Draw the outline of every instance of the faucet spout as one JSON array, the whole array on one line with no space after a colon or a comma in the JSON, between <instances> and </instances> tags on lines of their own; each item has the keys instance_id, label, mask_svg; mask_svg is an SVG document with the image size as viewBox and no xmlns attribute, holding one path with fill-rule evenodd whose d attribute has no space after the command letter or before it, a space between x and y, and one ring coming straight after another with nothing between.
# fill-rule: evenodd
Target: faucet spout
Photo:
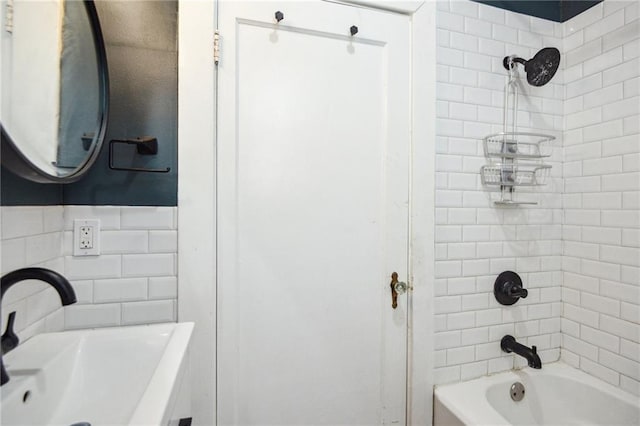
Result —
<instances>
[{"instance_id":1,"label":"faucet spout","mask_svg":"<svg viewBox=\"0 0 640 426\"><path fill-rule=\"evenodd\" d=\"M513 352L525 358L528 362L528 366L537 369L542 369L542 363L540 358L537 353L537 349L535 345L530 348L517 342L513 336L509 335L505 335L501 341L501 349L505 352L509 353Z\"/></svg>"},{"instance_id":2,"label":"faucet spout","mask_svg":"<svg viewBox=\"0 0 640 426\"><path fill-rule=\"evenodd\" d=\"M0 289L0 301L7 290L20 281L29 280L38 280L43 281L49 284L57 291L64 306L77 302L73 288L67 279L57 272L44 268L31 267L16 270L6 274L1 278Z\"/></svg>"},{"instance_id":3,"label":"faucet spout","mask_svg":"<svg viewBox=\"0 0 640 426\"><path fill-rule=\"evenodd\" d=\"M16 270L3 276L0 281L0 303L6 291L18 282L26 280L37 280L45 282L52 286L58 292L63 306L72 304L77 301L75 293L73 288L67 279L57 272L43 268L31 267ZM4 366L1 355L0 356L0 386L9 381L9 377Z\"/></svg>"}]
</instances>

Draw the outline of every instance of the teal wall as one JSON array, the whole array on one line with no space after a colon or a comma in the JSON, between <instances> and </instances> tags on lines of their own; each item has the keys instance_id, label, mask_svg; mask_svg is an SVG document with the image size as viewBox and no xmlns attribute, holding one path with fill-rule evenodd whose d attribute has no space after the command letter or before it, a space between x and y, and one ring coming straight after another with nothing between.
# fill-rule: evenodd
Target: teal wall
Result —
<instances>
[{"instance_id":1,"label":"teal wall","mask_svg":"<svg viewBox=\"0 0 640 426\"><path fill-rule=\"evenodd\" d=\"M63 204L63 200L62 185L55 184L51 185L40 184L22 179L2 167L0 174L0 202L2 206L19 205L58 205Z\"/></svg>"},{"instance_id":2,"label":"teal wall","mask_svg":"<svg viewBox=\"0 0 640 426\"><path fill-rule=\"evenodd\" d=\"M506 1L494 0L472 0L477 2L490 5L507 10L558 22L563 22L575 16L593 6L604 0L549 0L539 1L517 0Z\"/></svg>"}]
</instances>

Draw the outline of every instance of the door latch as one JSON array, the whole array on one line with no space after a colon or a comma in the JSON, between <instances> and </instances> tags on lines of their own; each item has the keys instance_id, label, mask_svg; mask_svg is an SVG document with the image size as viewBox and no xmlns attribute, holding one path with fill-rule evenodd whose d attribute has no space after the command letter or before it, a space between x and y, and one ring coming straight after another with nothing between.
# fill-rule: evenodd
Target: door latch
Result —
<instances>
[{"instance_id":1,"label":"door latch","mask_svg":"<svg viewBox=\"0 0 640 426\"><path fill-rule=\"evenodd\" d=\"M407 289L407 284L404 282L398 281L398 274L394 271L391 276L391 282L390 284L392 300L392 308L395 309L397 308L397 299L398 295L404 294Z\"/></svg>"}]
</instances>

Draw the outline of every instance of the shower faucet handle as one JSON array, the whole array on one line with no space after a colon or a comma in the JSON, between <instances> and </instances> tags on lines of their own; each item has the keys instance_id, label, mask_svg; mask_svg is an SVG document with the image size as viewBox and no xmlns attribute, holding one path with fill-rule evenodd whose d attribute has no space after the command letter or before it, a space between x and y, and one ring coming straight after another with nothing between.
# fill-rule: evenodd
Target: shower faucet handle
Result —
<instances>
[{"instance_id":1,"label":"shower faucet handle","mask_svg":"<svg viewBox=\"0 0 640 426\"><path fill-rule=\"evenodd\" d=\"M526 298L528 295L528 291L519 285L515 283L511 283L513 284L508 287L507 288L507 294L513 297L515 297Z\"/></svg>"},{"instance_id":2,"label":"shower faucet handle","mask_svg":"<svg viewBox=\"0 0 640 426\"><path fill-rule=\"evenodd\" d=\"M494 284L494 296L499 303L503 305L512 305L517 302L521 298L526 298L528 295L528 291L523 286L521 279L517 273L510 271L505 271L498 276Z\"/></svg>"}]
</instances>

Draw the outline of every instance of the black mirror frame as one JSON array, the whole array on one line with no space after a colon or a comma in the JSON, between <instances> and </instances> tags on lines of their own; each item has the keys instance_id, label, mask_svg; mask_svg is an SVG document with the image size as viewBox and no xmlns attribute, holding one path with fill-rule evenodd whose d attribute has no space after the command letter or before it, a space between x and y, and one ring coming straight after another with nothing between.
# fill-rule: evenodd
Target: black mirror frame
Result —
<instances>
[{"instance_id":1,"label":"black mirror frame","mask_svg":"<svg viewBox=\"0 0 640 426\"><path fill-rule=\"evenodd\" d=\"M80 179L91 167L100 154L106 133L109 105L109 86L108 69L105 46L97 11L93 0L83 0L92 29L98 69L99 87L99 127L95 137L95 145L92 152L85 162L68 175L62 176L52 175L40 169L21 152L0 123L1 143L0 155L2 166L23 178L40 183L71 183Z\"/></svg>"}]
</instances>

